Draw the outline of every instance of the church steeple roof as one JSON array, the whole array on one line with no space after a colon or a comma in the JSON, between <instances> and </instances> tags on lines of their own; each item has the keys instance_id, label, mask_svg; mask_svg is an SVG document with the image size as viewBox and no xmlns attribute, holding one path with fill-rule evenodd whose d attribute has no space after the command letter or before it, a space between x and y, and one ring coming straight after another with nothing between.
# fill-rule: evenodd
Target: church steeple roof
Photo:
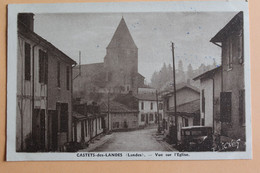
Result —
<instances>
[{"instance_id":1,"label":"church steeple roof","mask_svg":"<svg viewBox=\"0 0 260 173\"><path fill-rule=\"evenodd\" d=\"M136 44L135 44L133 39L130 33L125 21L123 17L122 18L112 38L107 48L115 48L119 47L124 48L137 48Z\"/></svg>"}]
</instances>

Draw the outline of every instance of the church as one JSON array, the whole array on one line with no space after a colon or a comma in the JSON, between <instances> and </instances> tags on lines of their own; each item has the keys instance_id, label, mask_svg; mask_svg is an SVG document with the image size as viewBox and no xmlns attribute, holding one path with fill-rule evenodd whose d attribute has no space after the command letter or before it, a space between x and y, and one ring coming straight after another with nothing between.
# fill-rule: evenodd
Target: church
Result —
<instances>
[{"instance_id":1,"label":"church","mask_svg":"<svg viewBox=\"0 0 260 173\"><path fill-rule=\"evenodd\" d=\"M144 86L144 78L138 71L138 49L132 37L123 16L111 40L106 49L106 54L102 63L86 64L79 65L74 68L74 72L73 74L75 79L73 82L73 88L74 98L80 98L87 101L94 101L98 102L102 99L104 94L108 93L115 94L125 94L131 92L135 94L139 88Z\"/></svg>"}]
</instances>

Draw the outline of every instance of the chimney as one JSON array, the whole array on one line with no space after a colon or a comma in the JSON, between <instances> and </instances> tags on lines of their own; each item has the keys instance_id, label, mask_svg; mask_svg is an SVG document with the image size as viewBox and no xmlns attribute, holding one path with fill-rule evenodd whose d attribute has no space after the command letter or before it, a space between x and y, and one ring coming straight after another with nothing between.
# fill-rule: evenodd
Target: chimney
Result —
<instances>
[{"instance_id":1,"label":"chimney","mask_svg":"<svg viewBox=\"0 0 260 173\"><path fill-rule=\"evenodd\" d=\"M23 25L32 31L34 31L34 14L32 13L19 13L18 16L18 23L22 24Z\"/></svg>"}]
</instances>

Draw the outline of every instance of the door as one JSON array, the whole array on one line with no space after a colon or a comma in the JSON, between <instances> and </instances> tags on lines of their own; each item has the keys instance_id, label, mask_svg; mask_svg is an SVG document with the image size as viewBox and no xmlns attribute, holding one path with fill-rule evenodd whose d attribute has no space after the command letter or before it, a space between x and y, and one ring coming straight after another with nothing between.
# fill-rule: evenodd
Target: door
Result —
<instances>
[{"instance_id":1,"label":"door","mask_svg":"<svg viewBox=\"0 0 260 173\"><path fill-rule=\"evenodd\" d=\"M43 151L45 150L45 110L41 110L40 117L40 150Z\"/></svg>"},{"instance_id":2,"label":"door","mask_svg":"<svg viewBox=\"0 0 260 173\"><path fill-rule=\"evenodd\" d=\"M34 109L34 111L32 119L32 134L33 144L34 148L31 150L36 151L44 151L45 149L45 110L43 109Z\"/></svg>"},{"instance_id":3,"label":"door","mask_svg":"<svg viewBox=\"0 0 260 173\"><path fill-rule=\"evenodd\" d=\"M58 147L58 115L57 111L52 111L52 149L53 151L57 151Z\"/></svg>"},{"instance_id":4,"label":"door","mask_svg":"<svg viewBox=\"0 0 260 173\"><path fill-rule=\"evenodd\" d=\"M147 113L146 116L146 124L150 123L149 122L149 119L147 118L149 118Z\"/></svg>"}]
</instances>

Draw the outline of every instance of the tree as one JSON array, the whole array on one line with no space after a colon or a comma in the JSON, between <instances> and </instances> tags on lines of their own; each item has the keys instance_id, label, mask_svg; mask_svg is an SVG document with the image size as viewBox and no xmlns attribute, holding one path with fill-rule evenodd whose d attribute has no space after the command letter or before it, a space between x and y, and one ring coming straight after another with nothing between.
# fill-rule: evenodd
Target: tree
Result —
<instances>
[{"instance_id":1,"label":"tree","mask_svg":"<svg viewBox=\"0 0 260 173\"><path fill-rule=\"evenodd\" d=\"M182 60L179 60L178 65L178 67L176 75L176 83L186 82L184 81L186 81L185 76L183 65L183 64Z\"/></svg>"},{"instance_id":2,"label":"tree","mask_svg":"<svg viewBox=\"0 0 260 173\"><path fill-rule=\"evenodd\" d=\"M188 79L192 79L194 76L193 68L191 64L189 64L187 69L188 69L187 73L187 77Z\"/></svg>"},{"instance_id":3,"label":"tree","mask_svg":"<svg viewBox=\"0 0 260 173\"><path fill-rule=\"evenodd\" d=\"M173 79L173 69L171 65L172 64L169 64L167 70L167 81L172 81Z\"/></svg>"},{"instance_id":4,"label":"tree","mask_svg":"<svg viewBox=\"0 0 260 173\"><path fill-rule=\"evenodd\" d=\"M178 71L182 71L183 72L184 71L183 67L183 63L182 60L179 60L178 65Z\"/></svg>"}]
</instances>

